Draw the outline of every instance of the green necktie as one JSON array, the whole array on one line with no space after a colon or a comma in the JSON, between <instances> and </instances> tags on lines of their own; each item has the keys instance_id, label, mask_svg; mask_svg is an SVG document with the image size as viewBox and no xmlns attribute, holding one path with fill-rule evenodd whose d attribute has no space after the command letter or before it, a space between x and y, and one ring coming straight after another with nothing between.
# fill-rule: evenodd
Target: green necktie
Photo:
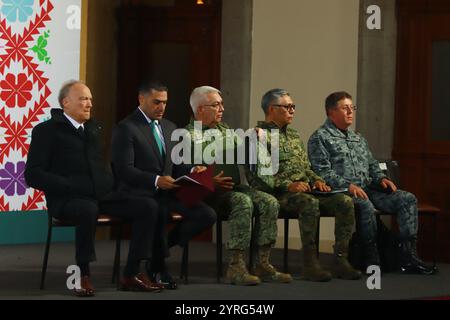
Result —
<instances>
[{"instance_id":1,"label":"green necktie","mask_svg":"<svg viewBox=\"0 0 450 320\"><path fill-rule=\"evenodd\" d=\"M162 157L164 154L164 149L162 143L162 142L158 133L157 130L156 126L155 121L151 121L151 123L150 124L153 135L157 143L160 154Z\"/></svg>"}]
</instances>

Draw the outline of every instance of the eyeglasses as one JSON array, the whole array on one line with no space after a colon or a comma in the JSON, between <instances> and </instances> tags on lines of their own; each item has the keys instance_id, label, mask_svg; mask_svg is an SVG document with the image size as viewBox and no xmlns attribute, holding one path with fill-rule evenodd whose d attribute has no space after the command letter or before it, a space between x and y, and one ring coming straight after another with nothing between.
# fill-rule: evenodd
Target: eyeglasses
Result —
<instances>
[{"instance_id":1,"label":"eyeglasses","mask_svg":"<svg viewBox=\"0 0 450 320\"><path fill-rule=\"evenodd\" d=\"M215 102L211 104L207 105L204 105L202 106L209 107L216 109L216 110L220 108L220 107L224 108L224 104L223 101L218 101L216 102Z\"/></svg>"},{"instance_id":2,"label":"eyeglasses","mask_svg":"<svg viewBox=\"0 0 450 320\"><path fill-rule=\"evenodd\" d=\"M277 104L273 104L273 106L277 107L281 107L285 109L287 111L294 111L296 110L296 106L295 104L281 105Z\"/></svg>"},{"instance_id":3,"label":"eyeglasses","mask_svg":"<svg viewBox=\"0 0 450 320\"><path fill-rule=\"evenodd\" d=\"M356 105L344 105L336 108L338 109L345 112L346 111L350 111L348 110L354 111L358 110Z\"/></svg>"}]
</instances>

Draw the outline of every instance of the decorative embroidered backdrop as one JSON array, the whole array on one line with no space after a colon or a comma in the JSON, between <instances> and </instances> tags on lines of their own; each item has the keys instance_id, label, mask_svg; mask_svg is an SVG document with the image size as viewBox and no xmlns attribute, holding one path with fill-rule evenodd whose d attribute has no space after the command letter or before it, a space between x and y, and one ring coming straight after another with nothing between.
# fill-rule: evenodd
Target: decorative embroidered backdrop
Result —
<instances>
[{"instance_id":1,"label":"decorative embroidered backdrop","mask_svg":"<svg viewBox=\"0 0 450 320\"><path fill-rule=\"evenodd\" d=\"M48 119L50 106L57 107L57 93L63 81L79 78L79 63L81 0L0 0L0 212L41 210L45 208L45 200L42 192L30 188L25 184L24 171L33 126Z\"/></svg>"}]
</instances>

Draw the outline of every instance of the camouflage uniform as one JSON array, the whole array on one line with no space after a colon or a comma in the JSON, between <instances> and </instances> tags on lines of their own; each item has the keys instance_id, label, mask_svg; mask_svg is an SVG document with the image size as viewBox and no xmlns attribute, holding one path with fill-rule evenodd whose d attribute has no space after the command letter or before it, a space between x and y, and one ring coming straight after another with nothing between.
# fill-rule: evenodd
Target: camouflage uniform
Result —
<instances>
[{"instance_id":1,"label":"camouflage uniform","mask_svg":"<svg viewBox=\"0 0 450 320\"><path fill-rule=\"evenodd\" d=\"M229 250L244 250L248 248L250 243L252 217L254 213L258 215L259 219L259 231L257 235L257 244L261 246L274 244L277 236L277 222L279 210L279 205L277 199L269 194L252 188L247 185L245 183L235 186L233 191L215 195L215 197L212 201L217 211L221 212L228 213L228 221L230 230L229 239L227 246ZM195 136L194 129L194 120L185 128L190 132L193 143L202 143L202 151L210 142L206 139L200 140ZM219 130L225 138L226 131L231 128L224 123L219 123L215 129ZM203 134L208 134L209 128L205 126L202 128ZM250 177L251 173L246 169L246 176ZM241 143L239 140L234 142Z\"/></svg>"},{"instance_id":2,"label":"camouflage uniform","mask_svg":"<svg viewBox=\"0 0 450 320\"><path fill-rule=\"evenodd\" d=\"M354 222L354 209L352 203L351 198L343 194L338 194L327 196L315 196L305 193L292 193L288 192L288 186L293 183L298 181L307 183L311 185L317 181L325 181L312 171L302 142L297 131L288 127L280 129L279 140L279 168L278 172L274 177L274 193L279 200L281 208L286 211L298 214L303 246L315 243L318 219L320 214L320 209L336 215L335 233L336 241L349 241ZM275 129L279 129L275 123L258 122L257 127L268 130Z\"/></svg>"},{"instance_id":3,"label":"camouflage uniform","mask_svg":"<svg viewBox=\"0 0 450 320\"><path fill-rule=\"evenodd\" d=\"M355 208L359 215L357 226L364 241L374 241L377 227L375 213L375 208L385 211L395 213L399 225L400 235L404 238L414 237L417 233L418 226L417 217L417 198L412 194L402 190L389 194L378 191L380 183L385 176L380 169L379 164L373 157L369 149L367 141L358 133L349 129L346 134L338 129L329 118L310 138L308 144L308 151L313 170L319 174L333 188L347 188L351 183L360 187L368 194L369 200L353 197Z\"/></svg>"}]
</instances>

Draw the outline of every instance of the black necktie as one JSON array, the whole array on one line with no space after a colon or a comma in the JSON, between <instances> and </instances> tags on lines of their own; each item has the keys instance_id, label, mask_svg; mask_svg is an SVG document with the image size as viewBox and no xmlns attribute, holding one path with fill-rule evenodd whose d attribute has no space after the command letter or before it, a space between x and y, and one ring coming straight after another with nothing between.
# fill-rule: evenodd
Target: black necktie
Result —
<instances>
[{"instance_id":1,"label":"black necktie","mask_svg":"<svg viewBox=\"0 0 450 320\"><path fill-rule=\"evenodd\" d=\"M83 126L79 126L77 130L77 131L80 136L84 138L85 136L85 134Z\"/></svg>"}]
</instances>

